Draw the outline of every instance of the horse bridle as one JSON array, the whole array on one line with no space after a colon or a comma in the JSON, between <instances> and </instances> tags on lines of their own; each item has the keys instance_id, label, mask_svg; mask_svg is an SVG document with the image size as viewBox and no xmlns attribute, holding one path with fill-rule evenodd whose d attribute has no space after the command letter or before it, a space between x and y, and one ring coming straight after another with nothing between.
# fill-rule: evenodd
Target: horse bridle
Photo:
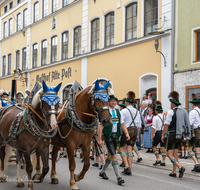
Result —
<instances>
[{"instance_id":1,"label":"horse bridle","mask_svg":"<svg viewBox=\"0 0 200 190\"><path fill-rule=\"evenodd\" d=\"M94 107L94 111L97 116L98 116L99 112L106 111L104 110L109 110L109 107L106 105L105 105L100 108L97 107L95 103L95 101L94 94L91 94L90 96L90 100L92 104Z\"/></svg>"}]
</instances>

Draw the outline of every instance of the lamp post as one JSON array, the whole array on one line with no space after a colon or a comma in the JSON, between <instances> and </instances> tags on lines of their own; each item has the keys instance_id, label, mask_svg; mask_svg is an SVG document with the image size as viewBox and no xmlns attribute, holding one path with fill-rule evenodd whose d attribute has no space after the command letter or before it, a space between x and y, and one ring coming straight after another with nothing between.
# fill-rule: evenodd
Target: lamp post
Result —
<instances>
[{"instance_id":1,"label":"lamp post","mask_svg":"<svg viewBox=\"0 0 200 190\"><path fill-rule=\"evenodd\" d=\"M157 38L154 43L155 48L156 50L156 54L158 52L163 56L164 60L164 66L166 66L166 59L164 55L161 51L158 50L159 44L159 42Z\"/></svg>"}]
</instances>

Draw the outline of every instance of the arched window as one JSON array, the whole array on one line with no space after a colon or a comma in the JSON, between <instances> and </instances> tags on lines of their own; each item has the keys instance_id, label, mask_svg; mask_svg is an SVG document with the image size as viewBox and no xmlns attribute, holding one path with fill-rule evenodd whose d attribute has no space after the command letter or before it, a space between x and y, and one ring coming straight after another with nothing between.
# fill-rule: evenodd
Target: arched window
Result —
<instances>
[{"instance_id":1,"label":"arched window","mask_svg":"<svg viewBox=\"0 0 200 190\"><path fill-rule=\"evenodd\" d=\"M25 9L23 12L23 28L27 26L27 19L28 13L28 9Z\"/></svg>"},{"instance_id":2,"label":"arched window","mask_svg":"<svg viewBox=\"0 0 200 190\"><path fill-rule=\"evenodd\" d=\"M20 60L20 50L17 50L16 53L16 65L15 69L18 69L19 68Z\"/></svg>"},{"instance_id":3,"label":"arched window","mask_svg":"<svg viewBox=\"0 0 200 190\"><path fill-rule=\"evenodd\" d=\"M9 35L13 34L12 33L13 21L13 19L11 17L9 20Z\"/></svg>"},{"instance_id":4,"label":"arched window","mask_svg":"<svg viewBox=\"0 0 200 190\"><path fill-rule=\"evenodd\" d=\"M43 40L41 46L42 50L41 48L41 65L46 65L47 63L47 40Z\"/></svg>"},{"instance_id":5,"label":"arched window","mask_svg":"<svg viewBox=\"0 0 200 190\"><path fill-rule=\"evenodd\" d=\"M44 17L48 15L48 0L43 0L43 4L42 15Z\"/></svg>"},{"instance_id":6,"label":"arched window","mask_svg":"<svg viewBox=\"0 0 200 190\"><path fill-rule=\"evenodd\" d=\"M35 21L39 20L39 2L36 2L34 5L34 14L33 19L34 17L33 22L37 22Z\"/></svg>"},{"instance_id":7,"label":"arched window","mask_svg":"<svg viewBox=\"0 0 200 190\"><path fill-rule=\"evenodd\" d=\"M63 105L68 98L69 100L69 93L70 89L72 86L72 84L67 85L65 88L64 88L62 92L63 98L63 103L62 101Z\"/></svg>"},{"instance_id":8,"label":"arched window","mask_svg":"<svg viewBox=\"0 0 200 190\"><path fill-rule=\"evenodd\" d=\"M8 56L8 75L12 74L11 73L11 65L12 55L11 52Z\"/></svg>"},{"instance_id":9,"label":"arched window","mask_svg":"<svg viewBox=\"0 0 200 190\"><path fill-rule=\"evenodd\" d=\"M137 3L133 3L129 5L126 8L126 41L134 38L137 38Z\"/></svg>"},{"instance_id":10,"label":"arched window","mask_svg":"<svg viewBox=\"0 0 200 190\"><path fill-rule=\"evenodd\" d=\"M17 98L16 102L18 103L22 103L24 98L24 95L20 92L17 93Z\"/></svg>"},{"instance_id":11,"label":"arched window","mask_svg":"<svg viewBox=\"0 0 200 190\"><path fill-rule=\"evenodd\" d=\"M54 11L58 10L58 0L52 0L52 12L56 12Z\"/></svg>"},{"instance_id":12,"label":"arched window","mask_svg":"<svg viewBox=\"0 0 200 190\"><path fill-rule=\"evenodd\" d=\"M62 58L63 60L68 58L68 47L69 35L68 31L67 31L63 33L62 36Z\"/></svg>"},{"instance_id":13,"label":"arched window","mask_svg":"<svg viewBox=\"0 0 200 190\"><path fill-rule=\"evenodd\" d=\"M52 19L52 30L56 29L56 18L54 16Z\"/></svg>"},{"instance_id":14,"label":"arched window","mask_svg":"<svg viewBox=\"0 0 200 190\"><path fill-rule=\"evenodd\" d=\"M91 24L91 40L92 44L91 42L91 47L92 51L100 49L99 48L99 36L100 32L99 25L99 18L98 18L94 20L93 20Z\"/></svg>"},{"instance_id":15,"label":"arched window","mask_svg":"<svg viewBox=\"0 0 200 190\"><path fill-rule=\"evenodd\" d=\"M74 56L77 56L81 54L81 26L79 26L75 28L74 31Z\"/></svg>"},{"instance_id":16,"label":"arched window","mask_svg":"<svg viewBox=\"0 0 200 190\"><path fill-rule=\"evenodd\" d=\"M58 61L57 60L57 36L53 36L51 39L51 63Z\"/></svg>"},{"instance_id":17,"label":"arched window","mask_svg":"<svg viewBox=\"0 0 200 190\"><path fill-rule=\"evenodd\" d=\"M115 20L114 12L112 12L108 13L105 17L105 41L106 47L113 45L114 45L114 31L115 23L114 18Z\"/></svg>"},{"instance_id":18,"label":"arched window","mask_svg":"<svg viewBox=\"0 0 200 190\"><path fill-rule=\"evenodd\" d=\"M2 76L5 76L6 74L6 56L3 56L3 62L2 69L3 67L2 72Z\"/></svg>"},{"instance_id":19,"label":"arched window","mask_svg":"<svg viewBox=\"0 0 200 190\"><path fill-rule=\"evenodd\" d=\"M32 59L32 66L33 68L37 67L38 51L38 45L36 42L33 46L33 50Z\"/></svg>"},{"instance_id":20,"label":"arched window","mask_svg":"<svg viewBox=\"0 0 200 190\"><path fill-rule=\"evenodd\" d=\"M17 14L16 27L16 31L22 30L21 29L21 13L19 13Z\"/></svg>"},{"instance_id":21,"label":"arched window","mask_svg":"<svg viewBox=\"0 0 200 190\"><path fill-rule=\"evenodd\" d=\"M3 27L3 38L6 38L7 36L7 22L4 22Z\"/></svg>"}]
</instances>

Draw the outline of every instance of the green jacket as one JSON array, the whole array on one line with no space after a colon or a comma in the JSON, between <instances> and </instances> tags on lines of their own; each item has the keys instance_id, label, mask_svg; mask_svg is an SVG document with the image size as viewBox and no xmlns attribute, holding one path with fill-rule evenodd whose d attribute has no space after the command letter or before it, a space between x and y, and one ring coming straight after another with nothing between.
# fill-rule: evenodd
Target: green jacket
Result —
<instances>
[{"instance_id":1,"label":"green jacket","mask_svg":"<svg viewBox=\"0 0 200 190\"><path fill-rule=\"evenodd\" d=\"M104 126L103 133L107 138L110 138L111 137L113 124L109 123L105 128ZM115 109L117 114L118 119L119 117L119 122L117 124L117 136L120 137L121 135L121 124L120 120L121 122L121 117L120 113L118 109ZM110 116L111 118L112 116L109 112Z\"/></svg>"}]
</instances>

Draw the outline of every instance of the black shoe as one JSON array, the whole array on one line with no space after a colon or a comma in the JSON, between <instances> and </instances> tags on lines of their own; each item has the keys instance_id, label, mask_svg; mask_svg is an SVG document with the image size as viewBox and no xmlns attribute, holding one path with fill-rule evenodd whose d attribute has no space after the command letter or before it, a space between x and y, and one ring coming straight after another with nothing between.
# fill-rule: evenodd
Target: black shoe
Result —
<instances>
[{"instance_id":1,"label":"black shoe","mask_svg":"<svg viewBox=\"0 0 200 190\"><path fill-rule=\"evenodd\" d=\"M166 164L164 163L159 164L162 166L166 166Z\"/></svg>"},{"instance_id":2,"label":"black shoe","mask_svg":"<svg viewBox=\"0 0 200 190\"><path fill-rule=\"evenodd\" d=\"M155 166L162 163L160 162L162 161L156 161L153 165Z\"/></svg>"},{"instance_id":3,"label":"black shoe","mask_svg":"<svg viewBox=\"0 0 200 190\"><path fill-rule=\"evenodd\" d=\"M136 162L141 162L143 160L140 156L140 158L138 158Z\"/></svg>"},{"instance_id":4,"label":"black shoe","mask_svg":"<svg viewBox=\"0 0 200 190\"><path fill-rule=\"evenodd\" d=\"M129 175L131 171L130 167L128 167L123 169L125 170L121 172L124 174Z\"/></svg>"},{"instance_id":5,"label":"black shoe","mask_svg":"<svg viewBox=\"0 0 200 190\"><path fill-rule=\"evenodd\" d=\"M67 158L67 155L62 156L65 158Z\"/></svg>"},{"instance_id":6,"label":"black shoe","mask_svg":"<svg viewBox=\"0 0 200 190\"><path fill-rule=\"evenodd\" d=\"M189 157L185 156L184 158L187 159Z\"/></svg>"},{"instance_id":7,"label":"black shoe","mask_svg":"<svg viewBox=\"0 0 200 190\"><path fill-rule=\"evenodd\" d=\"M94 157L90 156L90 159L93 160L94 160Z\"/></svg>"},{"instance_id":8,"label":"black shoe","mask_svg":"<svg viewBox=\"0 0 200 190\"><path fill-rule=\"evenodd\" d=\"M147 153L150 153L151 151L149 149L145 152Z\"/></svg>"},{"instance_id":9,"label":"black shoe","mask_svg":"<svg viewBox=\"0 0 200 190\"><path fill-rule=\"evenodd\" d=\"M109 179L104 171L102 174L100 171L99 176L102 177L104 179L108 180Z\"/></svg>"},{"instance_id":10,"label":"black shoe","mask_svg":"<svg viewBox=\"0 0 200 190\"><path fill-rule=\"evenodd\" d=\"M195 172L199 172L200 170L200 165L198 164L199 165L194 165L194 168L190 171Z\"/></svg>"},{"instance_id":11,"label":"black shoe","mask_svg":"<svg viewBox=\"0 0 200 190\"><path fill-rule=\"evenodd\" d=\"M178 159L184 159L186 157L182 156Z\"/></svg>"},{"instance_id":12,"label":"black shoe","mask_svg":"<svg viewBox=\"0 0 200 190\"><path fill-rule=\"evenodd\" d=\"M123 161L119 166L121 167L125 167L125 165Z\"/></svg>"},{"instance_id":13,"label":"black shoe","mask_svg":"<svg viewBox=\"0 0 200 190\"><path fill-rule=\"evenodd\" d=\"M176 177L176 173L170 173L169 176L172 177Z\"/></svg>"},{"instance_id":14,"label":"black shoe","mask_svg":"<svg viewBox=\"0 0 200 190\"><path fill-rule=\"evenodd\" d=\"M100 164L102 165L99 167L100 171L103 167L103 164Z\"/></svg>"},{"instance_id":15,"label":"black shoe","mask_svg":"<svg viewBox=\"0 0 200 190\"><path fill-rule=\"evenodd\" d=\"M74 154L74 157L76 157L76 154Z\"/></svg>"},{"instance_id":16,"label":"black shoe","mask_svg":"<svg viewBox=\"0 0 200 190\"><path fill-rule=\"evenodd\" d=\"M92 166L97 167L99 167L99 164L98 163L94 163L93 165L92 163Z\"/></svg>"},{"instance_id":17,"label":"black shoe","mask_svg":"<svg viewBox=\"0 0 200 190\"><path fill-rule=\"evenodd\" d=\"M121 185L126 182L120 177L117 178L118 185Z\"/></svg>"},{"instance_id":18,"label":"black shoe","mask_svg":"<svg viewBox=\"0 0 200 190\"><path fill-rule=\"evenodd\" d=\"M185 171L185 169L186 168L182 167L181 168L179 171L179 178L182 178Z\"/></svg>"}]
</instances>

